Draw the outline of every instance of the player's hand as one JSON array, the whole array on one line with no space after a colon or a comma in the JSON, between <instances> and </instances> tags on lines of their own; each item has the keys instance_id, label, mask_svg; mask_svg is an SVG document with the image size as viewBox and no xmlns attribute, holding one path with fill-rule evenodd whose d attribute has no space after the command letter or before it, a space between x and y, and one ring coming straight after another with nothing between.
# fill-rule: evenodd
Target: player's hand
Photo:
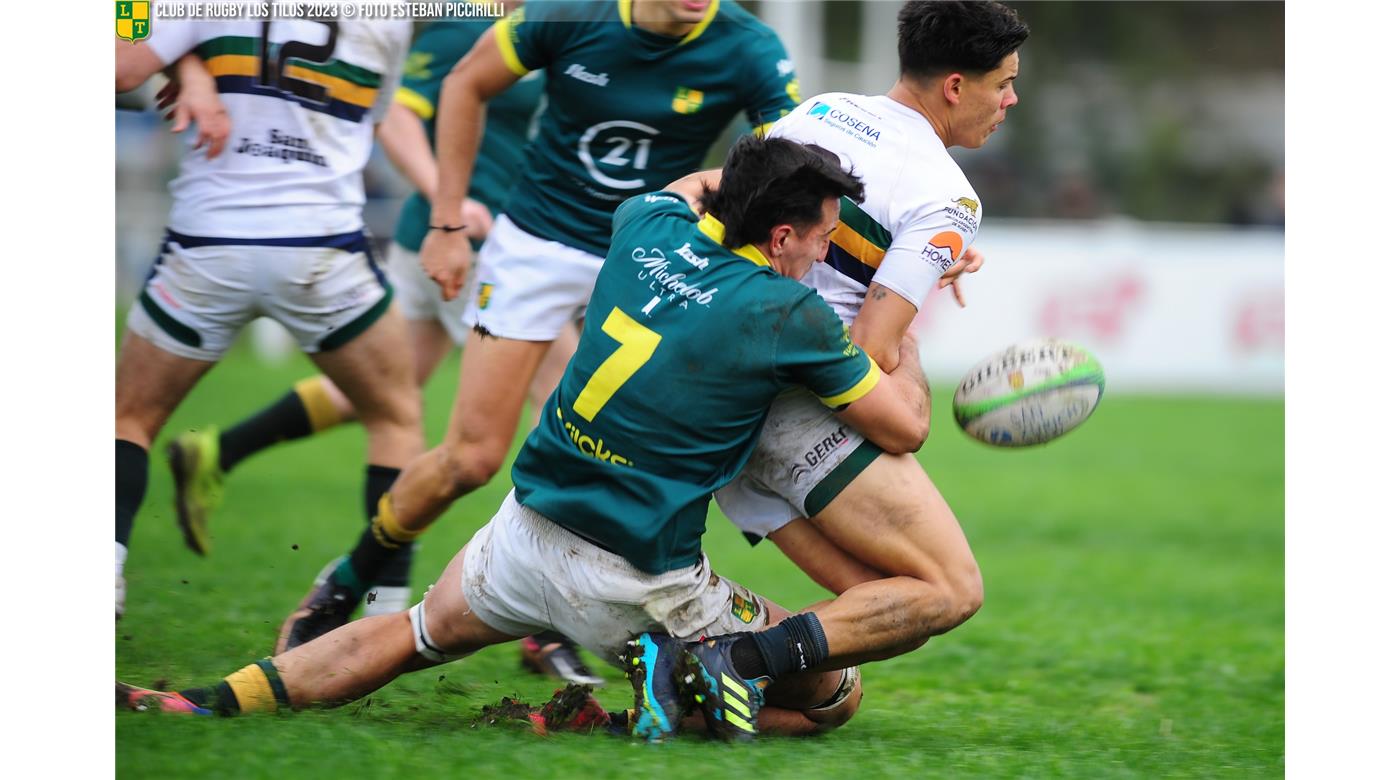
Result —
<instances>
[{"instance_id":1,"label":"player's hand","mask_svg":"<svg viewBox=\"0 0 1400 780\"><path fill-rule=\"evenodd\" d=\"M956 301L961 308L966 306L959 282L959 277L964 273L975 273L981 268L985 260L984 255L973 247L968 247L960 259L956 262L941 276L937 286L939 290L951 286Z\"/></svg>"},{"instance_id":2,"label":"player's hand","mask_svg":"<svg viewBox=\"0 0 1400 780\"><path fill-rule=\"evenodd\" d=\"M429 230L420 252L420 262L425 272L440 287L444 301L454 300L460 292L472 263L472 249L465 235L466 230L449 232L438 230Z\"/></svg>"},{"instance_id":3,"label":"player's hand","mask_svg":"<svg viewBox=\"0 0 1400 780\"><path fill-rule=\"evenodd\" d=\"M462 210L462 224L466 225L466 232L469 238L484 240L493 225L493 217L489 209L483 204L475 200L469 198L463 201Z\"/></svg>"},{"instance_id":4,"label":"player's hand","mask_svg":"<svg viewBox=\"0 0 1400 780\"><path fill-rule=\"evenodd\" d=\"M165 112L164 119L172 122L171 133L183 133L193 121L198 131L194 149L206 147L206 159L213 159L223 151L231 130L231 123L226 109L216 92L200 88L183 89L178 81L172 79L157 94L157 109Z\"/></svg>"}]
</instances>

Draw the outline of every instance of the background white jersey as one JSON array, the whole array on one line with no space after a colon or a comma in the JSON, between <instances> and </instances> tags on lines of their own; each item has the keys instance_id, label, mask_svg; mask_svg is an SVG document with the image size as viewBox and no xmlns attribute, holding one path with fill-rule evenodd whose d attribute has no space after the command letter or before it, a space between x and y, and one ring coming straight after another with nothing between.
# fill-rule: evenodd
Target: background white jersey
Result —
<instances>
[{"instance_id":1,"label":"background white jersey","mask_svg":"<svg viewBox=\"0 0 1400 780\"><path fill-rule=\"evenodd\" d=\"M843 197L839 224L824 262L818 264L800 281L817 290L847 324L854 319L872 282L887 287L919 308L940 277L974 240L981 220L980 204L973 189L927 120L919 113L884 96L826 93L809 99L774 125L771 134L831 150L864 182L866 199L860 206Z\"/></svg>"},{"instance_id":2,"label":"background white jersey","mask_svg":"<svg viewBox=\"0 0 1400 780\"><path fill-rule=\"evenodd\" d=\"M373 147L374 126L392 102L411 37L412 21L314 21L304 20L194 21L162 20L147 43L166 65L191 51L197 52L214 78L233 125L228 145L218 158L206 161L204 150L186 149L179 176L170 185L173 201L169 229L192 236L252 238L337 235L362 229L363 170Z\"/></svg>"}]
</instances>

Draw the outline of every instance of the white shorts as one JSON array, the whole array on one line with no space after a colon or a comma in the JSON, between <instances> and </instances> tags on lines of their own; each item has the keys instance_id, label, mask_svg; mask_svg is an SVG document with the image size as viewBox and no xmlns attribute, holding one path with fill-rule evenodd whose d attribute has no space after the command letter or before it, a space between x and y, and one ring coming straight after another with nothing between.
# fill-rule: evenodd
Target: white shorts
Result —
<instances>
[{"instance_id":1,"label":"white shorts","mask_svg":"<svg viewBox=\"0 0 1400 780\"><path fill-rule=\"evenodd\" d=\"M226 352L243 326L262 315L282 323L306 353L329 351L347 343L374 323L390 306L392 291L374 260L368 238L361 232L321 238L231 239L192 237L168 232L148 281L127 319L128 328L167 352L195 360L216 361Z\"/></svg>"},{"instance_id":2,"label":"white shorts","mask_svg":"<svg viewBox=\"0 0 1400 780\"><path fill-rule=\"evenodd\" d=\"M470 293L464 322L468 328L480 326L493 336L524 341L554 341L566 325L579 319L591 296L603 258L563 244L534 236L522 230L503 214L498 216L476 260L473 283L463 294Z\"/></svg>"},{"instance_id":3,"label":"white shorts","mask_svg":"<svg viewBox=\"0 0 1400 780\"><path fill-rule=\"evenodd\" d=\"M463 320L469 296L464 293L452 301L443 301L440 288L421 267L419 254L392 241L387 252L386 273L393 287L399 307L408 320L439 322L459 348L464 343L468 328Z\"/></svg>"},{"instance_id":4,"label":"white shorts","mask_svg":"<svg viewBox=\"0 0 1400 780\"><path fill-rule=\"evenodd\" d=\"M764 537L796 518L816 515L880 454L881 450L835 416L832 411L805 389L783 392L772 405L752 456L740 475L713 495L726 517L750 537Z\"/></svg>"},{"instance_id":5,"label":"white shorts","mask_svg":"<svg viewBox=\"0 0 1400 780\"><path fill-rule=\"evenodd\" d=\"M639 633L658 630L686 640L765 628L768 619L765 603L751 591L712 572L707 556L694 566L657 575L644 573L621 557L590 543L517 502L512 490L491 522L476 533L465 549L462 577L463 593L471 609L487 624L504 633L522 636L553 628L608 661L619 665L625 643Z\"/></svg>"}]
</instances>

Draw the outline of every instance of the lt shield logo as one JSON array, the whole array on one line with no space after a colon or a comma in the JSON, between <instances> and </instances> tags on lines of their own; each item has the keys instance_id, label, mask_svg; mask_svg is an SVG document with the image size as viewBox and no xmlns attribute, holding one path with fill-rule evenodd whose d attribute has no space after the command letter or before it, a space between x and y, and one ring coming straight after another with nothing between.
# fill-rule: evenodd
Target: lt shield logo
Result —
<instances>
[{"instance_id":1,"label":"lt shield logo","mask_svg":"<svg viewBox=\"0 0 1400 780\"><path fill-rule=\"evenodd\" d=\"M134 43L150 36L150 2L143 0L116 0L116 34L120 38Z\"/></svg>"}]
</instances>

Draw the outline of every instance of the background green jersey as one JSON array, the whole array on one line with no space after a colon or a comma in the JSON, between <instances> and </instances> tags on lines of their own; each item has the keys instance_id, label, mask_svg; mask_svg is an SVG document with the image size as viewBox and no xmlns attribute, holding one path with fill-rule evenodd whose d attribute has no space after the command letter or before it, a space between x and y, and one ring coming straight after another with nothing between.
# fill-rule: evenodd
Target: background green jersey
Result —
<instances>
[{"instance_id":1,"label":"background green jersey","mask_svg":"<svg viewBox=\"0 0 1400 780\"><path fill-rule=\"evenodd\" d=\"M543 97L544 81L540 73L532 72L489 101L481 146L470 183L469 196L487 206L494 216L503 209L524 161L524 149L531 121ZM405 64L401 86L394 100L412 110L423 120L430 141L435 147L435 117L443 79L483 34L491 30L494 20L477 20L436 22L428 26L415 42ZM419 251L427 229L431 204L422 194L415 191L406 200L401 210L394 237L395 242L414 252Z\"/></svg>"},{"instance_id":2,"label":"background green jersey","mask_svg":"<svg viewBox=\"0 0 1400 780\"><path fill-rule=\"evenodd\" d=\"M560 525L624 557L641 570L656 573L693 565L698 559L710 494L737 475L752 451L772 400L786 387L804 386L834 408L863 397L878 382L879 370L849 336L839 319L814 291L776 273L752 245L734 252L720 246L724 228L710 216L701 222L677 195L655 193L630 199L616 211L611 248L599 272L578 349L516 459L512 473L518 500Z\"/></svg>"},{"instance_id":3,"label":"background green jersey","mask_svg":"<svg viewBox=\"0 0 1400 780\"><path fill-rule=\"evenodd\" d=\"M740 110L756 128L774 122L801 102L792 64L775 33L733 2L715 0L706 18L683 39L654 35L632 24L630 0L611 2L566 2L531 0L496 25L497 41L508 65L517 73L543 68L549 103L527 155L525 171L505 211L526 232L601 256L607 254L612 212L626 198L661 188L699 168L708 149Z\"/></svg>"}]
</instances>

